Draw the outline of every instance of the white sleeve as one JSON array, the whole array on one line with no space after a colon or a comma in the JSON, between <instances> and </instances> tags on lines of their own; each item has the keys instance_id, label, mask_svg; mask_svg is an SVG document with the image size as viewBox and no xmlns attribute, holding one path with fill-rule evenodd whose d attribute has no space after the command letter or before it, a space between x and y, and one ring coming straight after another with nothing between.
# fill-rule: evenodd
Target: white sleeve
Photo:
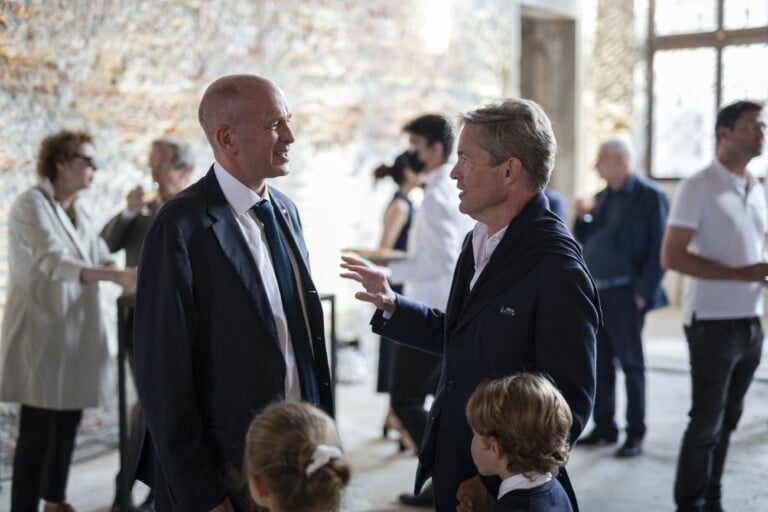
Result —
<instances>
[{"instance_id":1,"label":"white sleeve","mask_svg":"<svg viewBox=\"0 0 768 512\"><path fill-rule=\"evenodd\" d=\"M671 207L667 222L668 226L674 226L697 230L699 227L705 205L702 195L702 187L701 180L689 179L681 181Z\"/></svg>"},{"instance_id":2,"label":"white sleeve","mask_svg":"<svg viewBox=\"0 0 768 512\"><path fill-rule=\"evenodd\" d=\"M458 209L458 200L453 200L441 190L437 190L433 196L423 202L421 210L417 213L420 217L411 228L413 232L409 233L408 260L390 262L391 275L391 282L420 281L429 281L452 275L461 247L462 242L467 231L467 223Z\"/></svg>"}]
</instances>

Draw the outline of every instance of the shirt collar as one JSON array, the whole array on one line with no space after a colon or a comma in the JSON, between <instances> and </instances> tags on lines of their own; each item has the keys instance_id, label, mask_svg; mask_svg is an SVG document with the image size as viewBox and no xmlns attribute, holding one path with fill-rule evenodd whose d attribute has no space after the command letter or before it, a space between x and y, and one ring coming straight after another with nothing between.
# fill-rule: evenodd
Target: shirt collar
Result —
<instances>
[{"instance_id":1,"label":"shirt collar","mask_svg":"<svg viewBox=\"0 0 768 512\"><path fill-rule=\"evenodd\" d=\"M748 181L749 185L749 190L753 190L756 180L748 170L746 173L746 180L733 173L727 168L717 159L715 158L712 163L712 167L716 175L726 183L740 191L744 190Z\"/></svg>"},{"instance_id":2,"label":"shirt collar","mask_svg":"<svg viewBox=\"0 0 768 512\"><path fill-rule=\"evenodd\" d=\"M635 187L637 182L637 178L634 173L630 173L625 181L622 185L618 190L614 191L609 187L608 188L609 192L613 194L632 193Z\"/></svg>"},{"instance_id":3,"label":"shirt collar","mask_svg":"<svg viewBox=\"0 0 768 512\"><path fill-rule=\"evenodd\" d=\"M481 222L476 222L472 234L473 252L476 266L482 265L488 260L508 229L508 225L506 226L489 237L488 234L488 226Z\"/></svg>"},{"instance_id":4,"label":"shirt collar","mask_svg":"<svg viewBox=\"0 0 768 512\"><path fill-rule=\"evenodd\" d=\"M48 177L40 179L38 186L50 199L55 199L55 191L52 183Z\"/></svg>"},{"instance_id":5,"label":"shirt collar","mask_svg":"<svg viewBox=\"0 0 768 512\"><path fill-rule=\"evenodd\" d=\"M534 472L530 472L527 477L525 474L516 474L504 479L501 483L498 494L497 499L499 499L504 495L512 491L520 489L530 489L544 484L552 479L552 474L548 472L544 474Z\"/></svg>"},{"instance_id":6,"label":"shirt collar","mask_svg":"<svg viewBox=\"0 0 768 512\"><path fill-rule=\"evenodd\" d=\"M216 161L214 161L214 172L218 182L227 201L234 211L238 216L244 214L256 204L264 200L269 200L268 185L265 184L264 192L263 196L261 196L243 184L234 177Z\"/></svg>"}]
</instances>

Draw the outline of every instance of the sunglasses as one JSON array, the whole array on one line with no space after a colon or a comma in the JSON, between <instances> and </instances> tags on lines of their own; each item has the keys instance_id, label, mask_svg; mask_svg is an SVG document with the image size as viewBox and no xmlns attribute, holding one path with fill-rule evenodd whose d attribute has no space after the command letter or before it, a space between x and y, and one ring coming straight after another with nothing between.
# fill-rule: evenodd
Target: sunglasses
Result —
<instances>
[{"instance_id":1,"label":"sunglasses","mask_svg":"<svg viewBox=\"0 0 768 512\"><path fill-rule=\"evenodd\" d=\"M82 160L86 165L90 167L94 170L98 170L98 167L93 157L77 153L76 152L73 156L74 158L78 158Z\"/></svg>"}]
</instances>

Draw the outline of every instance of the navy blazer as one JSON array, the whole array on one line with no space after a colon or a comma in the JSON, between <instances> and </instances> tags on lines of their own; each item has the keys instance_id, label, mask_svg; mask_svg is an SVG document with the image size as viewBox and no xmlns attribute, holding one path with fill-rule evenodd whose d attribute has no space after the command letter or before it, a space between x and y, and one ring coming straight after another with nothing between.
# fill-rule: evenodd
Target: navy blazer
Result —
<instances>
[{"instance_id":1,"label":"navy blazer","mask_svg":"<svg viewBox=\"0 0 768 512\"><path fill-rule=\"evenodd\" d=\"M155 471L156 493L166 492L175 509L187 512L208 511L236 492L245 480L239 479L246 430L254 415L268 403L284 397L285 366L272 311L256 265L239 226L211 168L207 175L165 204L146 236L140 262L135 317L135 351L136 383L161 471ZM270 186L270 195L278 221L297 260L310 327L322 408L332 414L331 382L326 353L321 303L309 273L309 265L297 209L285 195Z\"/></svg>"},{"instance_id":2,"label":"navy blazer","mask_svg":"<svg viewBox=\"0 0 768 512\"><path fill-rule=\"evenodd\" d=\"M631 174L623 187L627 195L626 202L623 206L623 219L621 224L612 235L614 242L612 248L600 247L605 251L623 253L631 263L632 286L635 294L643 298L646 304L645 311L662 307L668 304L667 298L661 286L664 271L660 263L660 249L669 209L669 202L664 192L652 181L642 176ZM607 186L595 196L594 208L591 213L591 222L586 222L584 218L575 220L573 235L584 246L590 243L590 238L601 226L603 218L603 207L610 190ZM599 268L591 268L594 275L600 276ZM605 254L609 257L614 254Z\"/></svg>"},{"instance_id":3,"label":"navy blazer","mask_svg":"<svg viewBox=\"0 0 768 512\"><path fill-rule=\"evenodd\" d=\"M466 239L456 268L446 313L398 295L396 312L387 321L378 310L372 321L375 332L405 344L443 355L442 374L422 443L415 486L417 492L428 477L432 475L438 511L455 510L455 496L459 483L477 474L470 452L472 434L465 417L466 400L483 379L498 378L524 370L544 372L551 376L571 408L574 420L570 438L572 443L580 435L592 411L595 387L595 336L602 319L597 291L581 257L580 250L565 226L547 207L547 199L540 193L529 202L510 223L500 243L471 291L468 286L475 268L470 234Z\"/></svg>"}]
</instances>

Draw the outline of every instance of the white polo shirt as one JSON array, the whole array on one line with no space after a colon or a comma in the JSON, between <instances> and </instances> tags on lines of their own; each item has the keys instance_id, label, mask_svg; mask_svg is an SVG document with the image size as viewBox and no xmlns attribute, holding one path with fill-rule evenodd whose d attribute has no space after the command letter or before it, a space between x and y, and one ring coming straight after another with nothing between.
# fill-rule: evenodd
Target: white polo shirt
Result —
<instances>
[{"instance_id":1,"label":"white polo shirt","mask_svg":"<svg viewBox=\"0 0 768 512\"><path fill-rule=\"evenodd\" d=\"M722 264L735 267L754 264L764 260L764 243L768 222L765 193L761 184L748 172L747 181L735 175L716 159L708 167L681 182L673 202L668 219L668 225L696 230L688 248L691 253ZM763 316L763 285L758 282L707 279L685 276L685 292L683 300L684 323L689 326L694 312L697 319L724 319Z\"/></svg>"}]
</instances>

